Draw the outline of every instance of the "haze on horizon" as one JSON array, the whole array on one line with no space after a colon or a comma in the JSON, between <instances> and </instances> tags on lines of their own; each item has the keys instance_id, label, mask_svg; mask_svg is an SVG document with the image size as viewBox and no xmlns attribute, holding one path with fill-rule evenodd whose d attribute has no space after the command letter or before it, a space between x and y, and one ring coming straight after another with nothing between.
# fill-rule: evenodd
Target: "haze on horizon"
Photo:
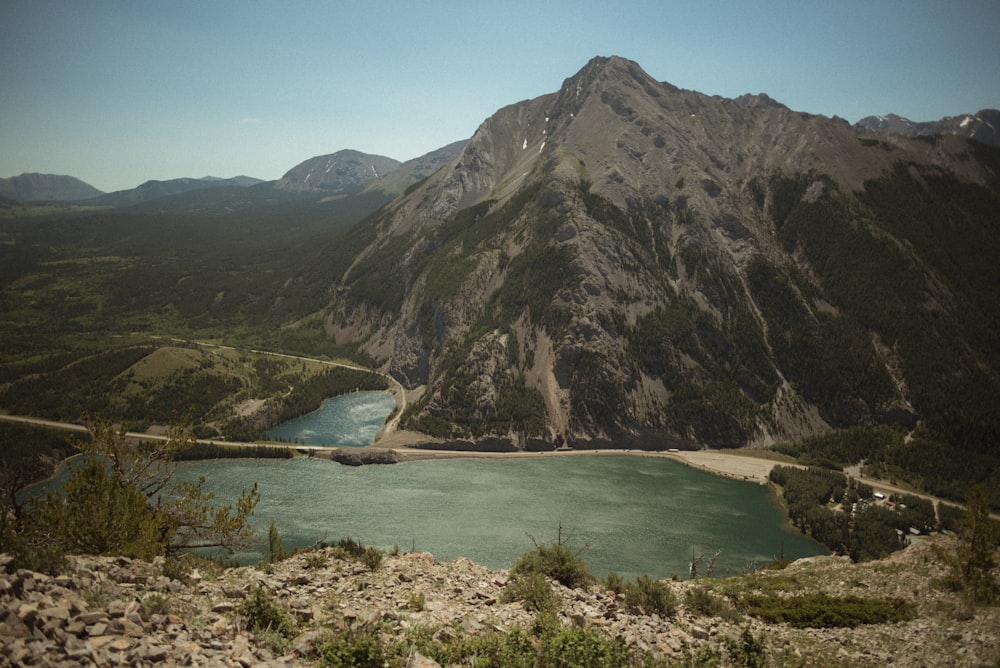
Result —
<instances>
[{"instance_id":1,"label":"haze on horizon","mask_svg":"<svg viewBox=\"0 0 1000 668\"><path fill-rule=\"evenodd\" d=\"M722 0L697 4L649 1L608 5L602 2L500 3L487 7L458 2L361 4L304 2L276 3L210 2L75 3L9 0L0 7L0 178L31 172L73 175L104 191L132 188L149 179L245 175L272 180L306 158L347 148L406 160L472 135L480 123L502 106L554 91L595 55L619 55L636 61L654 77L680 87L726 97L762 92L796 110L856 120L869 115L895 113L921 122L1000 106L1000 2L981 0L952 4L933 0L849 1L832 4Z\"/></svg>"}]
</instances>

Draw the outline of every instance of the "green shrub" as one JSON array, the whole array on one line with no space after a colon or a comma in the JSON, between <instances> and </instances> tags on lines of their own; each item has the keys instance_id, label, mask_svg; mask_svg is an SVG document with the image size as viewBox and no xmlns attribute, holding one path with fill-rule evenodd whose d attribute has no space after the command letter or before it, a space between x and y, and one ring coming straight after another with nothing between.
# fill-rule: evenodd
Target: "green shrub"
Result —
<instances>
[{"instance_id":1,"label":"green shrub","mask_svg":"<svg viewBox=\"0 0 1000 668\"><path fill-rule=\"evenodd\" d=\"M248 628L257 633L269 632L288 639L293 637L295 633L295 624L290 614L275 604L267 590L262 587L257 587L251 594L240 608L240 614L246 618Z\"/></svg>"},{"instance_id":2,"label":"green shrub","mask_svg":"<svg viewBox=\"0 0 1000 668\"><path fill-rule=\"evenodd\" d=\"M171 556L166 557L163 563L162 572L164 576L183 583L187 583L190 575L191 567L189 560L182 558L186 555L180 555L175 557Z\"/></svg>"},{"instance_id":3,"label":"green shrub","mask_svg":"<svg viewBox=\"0 0 1000 668\"><path fill-rule=\"evenodd\" d=\"M729 602L724 598L715 594L706 587L699 586L687 590L684 601L689 609L701 615L717 617L725 617L729 618L738 615Z\"/></svg>"},{"instance_id":4,"label":"green shrub","mask_svg":"<svg viewBox=\"0 0 1000 668\"><path fill-rule=\"evenodd\" d=\"M940 526L942 530L957 532L961 525L962 519L965 513L961 507L942 503L938 504L937 511L940 522Z\"/></svg>"},{"instance_id":5,"label":"green shrub","mask_svg":"<svg viewBox=\"0 0 1000 668\"><path fill-rule=\"evenodd\" d=\"M651 579L648 575L643 574L633 582L626 585L624 592L626 605L644 614L656 614L667 617L672 616L676 613L677 598L673 591L663 582Z\"/></svg>"},{"instance_id":6,"label":"green shrub","mask_svg":"<svg viewBox=\"0 0 1000 668\"><path fill-rule=\"evenodd\" d=\"M380 549L373 547L367 547L361 556L360 561L371 571L375 571L381 566L384 554Z\"/></svg>"},{"instance_id":7,"label":"green shrub","mask_svg":"<svg viewBox=\"0 0 1000 668\"><path fill-rule=\"evenodd\" d=\"M521 601L526 609L539 612L555 611L558 607L558 600L545 576L537 572L527 572L513 577L506 586L502 594L501 601L506 602Z\"/></svg>"},{"instance_id":8,"label":"green shrub","mask_svg":"<svg viewBox=\"0 0 1000 668\"><path fill-rule=\"evenodd\" d=\"M334 668L381 668L387 664L387 650L379 636L373 632L349 631L331 637L318 646L318 650L320 661L320 666Z\"/></svg>"},{"instance_id":9,"label":"green shrub","mask_svg":"<svg viewBox=\"0 0 1000 668\"><path fill-rule=\"evenodd\" d=\"M274 564L285 559L289 556L282 543L274 520L272 519L269 525L268 534L268 563Z\"/></svg>"},{"instance_id":10,"label":"green shrub","mask_svg":"<svg viewBox=\"0 0 1000 668\"><path fill-rule=\"evenodd\" d=\"M327 564L327 555L320 551L314 551L306 555L306 566L308 569L315 570L321 568Z\"/></svg>"},{"instance_id":11,"label":"green shrub","mask_svg":"<svg viewBox=\"0 0 1000 668\"><path fill-rule=\"evenodd\" d=\"M1000 537L1000 525L989 517L988 496L982 488L976 486L968 495L966 505L967 509L959 524L959 539L952 553L943 553L946 562L950 567L950 572L945 580L953 591L964 591L972 602L990 604L1000 600L1000 587L995 576L998 566L995 555Z\"/></svg>"},{"instance_id":12,"label":"green shrub","mask_svg":"<svg viewBox=\"0 0 1000 668\"><path fill-rule=\"evenodd\" d=\"M167 577L184 583L188 583L192 571L197 569L202 577L208 579L216 579L227 569L231 567L234 563L221 557L211 557L190 552L184 552L174 555L167 555L163 563L162 574Z\"/></svg>"},{"instance_id":13,"label":"green shrub","mask_svg":"<svg viewBox=\"0 0 1000 668\"><path fill-rule=\"evenodd\" d=\"M842 627L851 628L864 624L891 623L910 620L913 616L912 606L897 600L867 599L855 596L836 597L823 593L814 593L790 596L750 595L742 597L740 602L750 614L770 623L786 623L797 628L833 628Z\"/></svg>"},{"instance_id":14,"label":"green shrub","mask_svg":"<svg viewBox=\"0 0 1000 668\"><path fill-rule=\"evenodd\" d=\"M560 524L557 541L548 545L536 543L536 550L523 554L511 569L511 575L516 576L537 573L555 580L566 587L580 588L593 584L596 580L589 568L577 552L572 551L568 546L568 540L563 538L563 531Z\"/></svg>"},{"instance_id":15,"label":"green shrub","mask_svg":"<svg viewBox=\"0 0 1000 668\"><path fill-rule=\"evenodd\" d=\"M559 666L587 668L617 668L634 664L633 654L621 640L610 640L591 628L561 628L547 638L540 648L538 665L547 666Z\"/></svg>"},{"instance_id":16,"label":"green shrub","mask_svg":"<svg viewBox=\"0 0 1000 668\"><path fill-rule=\"evenodd\" d=\"M668 665L667 661L648 652L631 649L620 640L610 639L594 628L567 628L562 625L553 610L537 615L529 630L518 626L503 632L488 630L469 635L450 628L449 639L443 642L434 639L437 627L415 627L404 640L382 648L383 665L406 665L415 652L432 659L442 666L474 666L478 668L587 668L664 667ZM377 664L345 661L339 663L325 662L324 666L356 666ZM350 636L338 640L339 646L349 645ZM328 645L321 645L321 653Z\"/></svg>"},{"instance_id":17,"label":"green shrub","mask_svg":"<svg viewBox=\"0 0 1000 668\"><path fill-rule=\"evenodd\" d=\"M411 592L407 597L406 607L411 610L418 612L424 610L426 603L426 598L423 592Z\"/></svg>"},{"instance_id":18,"label":"green shrub","mask_svg":"<svg viewBox=\"0 0 1000 668\"><path fill-rule=\"evenodd\" d=\"M170 600L167 596L157 593L151 593L142 600L141 606L142 612L142 617L147 620L154 614L165 615L170 613Z\"/></svg>"},{"instance_id":19,"label":"green shrub","mask_svg":"<svg viewBox=\"0 0 1000 668\"><path fill-rule=\"evenodd\" d=\"M353 559L360 559L365 551L365 546L359 542L348 536L340 539L334 546L342 550Z\"/></svg>"},{"instance_id":20,"label":"green shrub","mask_svg":"<svg viewBox=\"0 0 1000 668\"><path fill-rule=\"evenodd\" d=\"M605 577L602 583L605 589L616 594L621 594L624 590L627 584L625 580L617 572L609 572Z\"/></svg>"},{"instance_id":21,"label":"green shrub","mask_svg":"<svg viewBox=\"0 0 1000 668\"><path fill-rule=\"evenodd\" d=\"M765 650L766 646L763 634L755 636L748 627L744 627L738 641L727 639L726 646L733 665L744 666L748 668L764 668L767 664Z\"/></svg>"}]
</instances>

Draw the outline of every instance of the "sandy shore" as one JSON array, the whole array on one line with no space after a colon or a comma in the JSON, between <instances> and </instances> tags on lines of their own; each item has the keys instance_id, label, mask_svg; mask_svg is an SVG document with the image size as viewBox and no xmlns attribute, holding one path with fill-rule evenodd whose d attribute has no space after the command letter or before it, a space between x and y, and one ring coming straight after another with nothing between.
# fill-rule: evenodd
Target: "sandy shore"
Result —
<instances>
[{"instance_id":1,"label":"sandy shore","mask_svg":"<svg viewBox=\"0 0 1000 668\"><path fill-rule=\"evenodd\" d=\"M765 484L768 476L774 466L780 462L774 460L756 457L751 455L733 453L714 450L704 450L702 451L684 451L669 454L675 459L693 467L729 477Z\"/></svg>"},{"instance_id":2,"label":"sandy shore","mask_svg":"<svg viewBox=\"0 0 1000 668\"><path fill-rule=\"evenodd\" d=\"M712 450L665 452L655 452L636 450L603 449L595 450L574 450L570 449L542 452L502 452L496 453L476 451L437 450L407 447L411 443L427 439L421 435L404 432L395 432L377 443L372 447L392 449L400 462L440 459L463 458L497 459L581 456L635 456L669 458L695 468L718 475L764 484L773 466L779 463L773 459L758 457L746 451L726 451Z\"/></svg>"}]
</instances>

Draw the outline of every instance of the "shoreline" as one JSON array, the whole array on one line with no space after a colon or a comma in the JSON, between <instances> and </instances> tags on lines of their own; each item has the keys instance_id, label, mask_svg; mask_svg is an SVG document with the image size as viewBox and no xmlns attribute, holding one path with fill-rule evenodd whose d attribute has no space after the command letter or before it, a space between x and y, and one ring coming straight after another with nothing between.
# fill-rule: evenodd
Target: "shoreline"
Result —
<instances>
[{"instance_id":1,"label":"shoreline","mask_svg":"<svg viewBox=\"0 0 1000 668\"><path fill-rule=\"evenodd\" d=\"M575 456L639 456L672 459L697 470L701 470L714 475L764 485L768 484L768 477L773 467L779 464L795 465L794 461L782 461L772 456L759 456L756 451L747 449L731 450L706 449L702 450L652 450L603 448L597 449L561 449L533 452L522 451L506 452L495 452L442 449L433 449L434 439L414 431L394 429L387 432L380 432L373 443L365 448L389 450L394 453L399 463L465 457L488 459L531 458ZM417 444L425 444L430 447L412 447ZM324 450L329 453L333 448Z\"/></svg>"},{"instance_id":2,"label":"shoreline","mask_svg":"<svg viewBox=\"0 0 1000 668\"><path fill-rule=\"evenodd\" d=\"M414 443L434 443L424 435L403 430L393 430L387 434L380 434L372 445L344 448L348 450L388 450L394 453L399 463L440 459L464 458L494 459L581 456L639 456L672 459L693 468L732 479L764 484L773 466L782 463L795 464L757 456L746 451L707 450L651 451L632 449L565 449L535 452L496 452L428 449L411 447ZM233 443L217 439L198 439L198 441L223 446L265 445L296 450L308 448L313 456L330 458L333 451L342 448L309 446L273 442L253 443ZM47 428L86 433L86 426L23 416L0 414L0 420L34 425ZM165 435L128 432L127 437L151 440L164 440Z\"/></svg>"},{"instance_id":3,"label":"shoreline","mask_svg":"<svg viewBox=\"0 0 1000 668\"><path fill-rule=\"evenodd\" d=\"M774 466L782 463L795 464L754 455L745 450L731 451L708 449L702 450L653 451L634 449L562 449L534 452L489 452L409 447L411 443L418 442L419 435L411 432L395 432L367 448L393 451L399 463L440 459L463 458L490 459L541 458L583 456L634 456L671 459L695 469L726 478L766 485L768 481L768 475Z\"/></svg>"}]
</instances>

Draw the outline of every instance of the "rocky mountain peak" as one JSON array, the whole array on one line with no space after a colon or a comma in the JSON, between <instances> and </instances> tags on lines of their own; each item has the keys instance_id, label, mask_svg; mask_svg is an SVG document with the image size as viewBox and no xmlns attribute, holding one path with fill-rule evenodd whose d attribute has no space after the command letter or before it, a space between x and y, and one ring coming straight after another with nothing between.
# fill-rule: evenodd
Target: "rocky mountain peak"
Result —
<instances>
[{"instance_id":1,"label":"rocky mountain peak","mask_svg":"<svg viewBox=\"0 0 1000 668\"><path fill-rule=\"evenodd\" d=\"M622 86L633 88L641 88L652 92L663 86L673 89L669 84L662 84L656 81L635 62L618 56L595 57L578 72L564 81L559 93L578 100L585 99L588 94L600 94L611 88ZM654 97L660 92L653 92Z\"/></svg>"},{"instance_id":2,"label":"rocky mountain peak","mask_svg":"<svg viewBox=\"0 0 1000 668\"><path fill-rule=\"evenodd\" d=\"M890 255L914 277L906 295L892 293L901 318L932 305L947 310L967 288L948 279L949 266L936 267L935 245L956 239L928 216L943 216L946 202L962 207L980 243L960 247L967 266L993 267L987 229L993 210L991 162L958 136L936 142L869 139L839 120L798 113L759 95L732 101L659 83L626 58L595 58L553 93L506 106L484 121L456 159L372 218L372 240L337 283L326 330L340 343L356 343L406 385L425 388L407 416L409 429L480 443L503 441L516 448L671 443L725 447L822 433L835 428L886 421L912 423L923 411L903 368L921 374L919 358L901 359L896 325L889 326L855 278L903 290L881 259ZM934 242L896 224L899 215L925 220ZM962 199L947 195L948 188L971 188L980 194ZM986 337L969 345L988 356ZM871 260L863 272L839 269ZM887 201L895 202L906 214L886 209Z\"/></svg>"},{"instance_id":3,"label":"rocky mountain peak","mask_svg":"<svg viewBox=\"0 0 1000 668\"><path fill-rule=\"evenodd\" d=\"M401 162L384 156L363 153L355 150L345 149L332 154L317 156L303 162L289 170L275 185L276 189L294 191L317 191L335 193L354 186L363 186L399 168Z\"/></svg>"},{"instance_id":4,"label":"rocky mountain peak","mask_svg":"<svg viewBox=\"0 0 1000 668\"><path fill-rule=\"evenodd\" d=\"M746 107L767 107L787 109L786 105L779 102L764 93L753 94L747 93L735 98L736 103Z\"/></svg>"},{"instance_id":5,"label":"rocky mountain peak","mask_svg":"<svg viewBox=\"0 0 1000 668\"><path fill-rule=\"evenodd\" d=\"M672 86L655 81L634 62L617 56L594 58L577 73L564 81L558 92L503 107L481 124L457 159L452 169L427 185L428 192L412 196L410 205L401 205L407 214L398 221L407 228L424 224L432 224L463 208L489 198L503 201L528 180L541 163L551 172L556 165L543 157L551 154L556 146L564 147L576 137L592 135L601 131L610 132L622 119L635 120L641 111L649 111L650 102L679 90ZM589 106L595 108L591 113L584 113Z\"/></svg>"}]
</instances>

